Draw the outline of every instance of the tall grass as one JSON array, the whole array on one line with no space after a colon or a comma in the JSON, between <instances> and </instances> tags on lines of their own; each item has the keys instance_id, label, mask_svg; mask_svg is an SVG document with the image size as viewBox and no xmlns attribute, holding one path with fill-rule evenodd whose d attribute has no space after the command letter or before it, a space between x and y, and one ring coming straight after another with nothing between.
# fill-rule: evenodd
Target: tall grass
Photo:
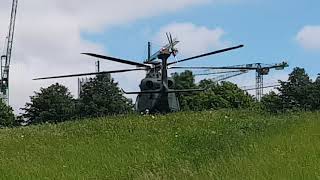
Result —
<instances>
[{"instance_id":1,"label":"tall grass","mask_svg":"<svg viewBox=\"0 0 320 180\"><path fill-rule=\"evenodd\" d=\"M52 125L33 126L25 128L0 130L0 179L155 179L315 179L320 178L320 113L301 113L281 115L276 116L247 111L225 111L201 112L196 113L186 112L161 116L145 116L111 117Z\"/></svg>"}]
</instances>

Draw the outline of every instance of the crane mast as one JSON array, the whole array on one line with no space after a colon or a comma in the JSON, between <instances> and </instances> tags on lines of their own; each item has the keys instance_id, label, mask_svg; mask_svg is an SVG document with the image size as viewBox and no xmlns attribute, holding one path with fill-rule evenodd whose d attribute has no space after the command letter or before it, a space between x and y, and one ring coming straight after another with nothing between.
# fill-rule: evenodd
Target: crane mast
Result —
<instances>
[{"instance_id":1,"label":"crane mast","mask_svg":"<svg viewBox=\"0 0 320 180\"><path fill-rule=\"evenodd\" d=\"M0 94L3 101L7 104L9 104L9 72L11 59L13 44L13 42L15 27L16 16L18 4L18 0L13 0L12 5L10 21L9 29L9 33L7 37L6 47L5 54L1 56L1 73L0 90Z\"/></svg>"}]
</instances>

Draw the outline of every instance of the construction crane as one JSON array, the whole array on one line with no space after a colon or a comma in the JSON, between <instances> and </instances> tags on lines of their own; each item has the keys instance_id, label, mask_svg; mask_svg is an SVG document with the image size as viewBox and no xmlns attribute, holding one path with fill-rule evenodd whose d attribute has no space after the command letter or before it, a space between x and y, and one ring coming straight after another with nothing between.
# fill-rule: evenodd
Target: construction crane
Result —
<instances>
[{"instance_id":1,"label":"construction crane","mask_svg":"<svg viewBox=\"0 0 320 180\"><path fill-rule=\"evenodd\" d=\"M18 0L13 0L12 5L10 21L9 29L9 33L6 40L5 53L5 54L1 56L1 70L0 89L0 95L3 101L8 105L9 103L9 73L11 58L12 51L13 45L13 40L15 28L16 15L17 11L18 4Z\"/></svg>"},{"instance_id":2,"label":"construction crane","mask_svg":"<svg viewBox=\"0 0 320 180\"><path fill-rule=\"evenodd\" d=\"M212 81L217 82L226 80L234 77L239 76L243 74L248 73L248 70L231 70L225 71L227 70L223 70L221 71L217 70L214 72L209 72L205 73L205 72L196 73L193 75L198 76L205 76L214 75L214 77L210 78Z\"/></svg>"},{"instance_id":3,"label":"construction crane","mask_svg":"<svg viewBox=\"0 0 320 180\"><path fill-rule=\"evenodd\" d=\"M284 70L284 68L289 67L289 66L287 62L283 62L281 63L268 64L258 63L248 64L235 66L231 67L233 68L245 70L254 70L256 73L256 88L255 86L256 92L256 97L257 101L261 101L262 95L263 97L264 84L263 80L265 75L268 75L271 69L280 70Z\"/></svg>"},{"instance_id":4,"label":"construction crane","mask_svg":"<svg viewBox=\"0 0 320 180\"><path fill-rule=\"evenodd\" d=\"M271 69L279 70L283 70L285 68L289 66L287 62L281 62L283 63L268 64L258 63L239 65L232 66L216 67L170 67L173 69L195 69L214 70L246 70L250 71L254 70L256 73L256 97L257 101L260 101L263 95L263 88L264 90L263 80L265 75L268 75Z\"/></svg>"}]
</instances>

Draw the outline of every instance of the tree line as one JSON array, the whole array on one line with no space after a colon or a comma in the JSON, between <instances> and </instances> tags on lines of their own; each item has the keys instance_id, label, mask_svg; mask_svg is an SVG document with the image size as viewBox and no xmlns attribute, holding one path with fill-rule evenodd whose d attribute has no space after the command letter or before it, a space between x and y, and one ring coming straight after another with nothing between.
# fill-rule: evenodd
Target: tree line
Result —
<instances>
[{"instance_id":1,"label":"tree line","mask_svg":"<svg viewBox=\"0 0 320 180\"><path fill-rule=\"evenodd\" d=\"M315 81L312 80L303 68L299 68L297 67L290 73L287 81L279 81L280 85L277 89L279 93L271 92L263 97L261 103L262 108L267 111L275 113L300 110L309 111L315 111L320 110L320 76L317 77Z\"/></svg>"},{"instance_id":2,"label":"tree line","mask_svg":"<svg viewBox=\"0 0 320 180\"><path fill-rule=\"evenodd\" d=\"M320 110L320 76L314 82L308 75L303 68L296 68L289 75L288 81L279 81L280 85L276 92L271 92L263 97L261 102L256 102L253 96L241 89L236 84L226 81L217 83L209 79L205 79L196 84L194 76L191 71L185 71L181 73L174 73L173 78L175 81L175 89L187 89L206 88L204 92L197 92L185 94L178 94L181 110L186 111L192 111L215 110L225 108L233 109L246 108L258 109L274 113L303 110L308 111ZM68 88L58 83L52 85L46 88L42 88L32 96L30 98L30 102L26 103L25 107L21 109L25 112L15 118L12 108L0 101L0 127L7 127L19 125L23 121L31 124L54 123L58 123L70 120L76 120L80 119L134 113L134 106L132 100L125 97L115 81L109 74L95 76L82 86L82 90L78 99L74 98Z\"/></svg>"},{"instance_id":3,"label":"tree line","mask_svg":"<svg viewBox=\"0 0 320 180\"><path fill-rule=\"evenodd\" d=\"M104 75L98 75L94 78L90 78L83 86L78 99L74 98L68 88L58 83L52 85L46 88L41 88L39 92L35 92L30 98L30 102L26 103L25 107L21 108L24 112L15 119L14 117L12 108L7 106L1 101L0 104L0 126L5 127L18 125L22 122L30 124L55 123L58 123L71 120L75 120L87 118L99 117L111 115L126 114L133 112L133 102L125 97L114 80L108 73Z\"/></svg>"}]
</instances>

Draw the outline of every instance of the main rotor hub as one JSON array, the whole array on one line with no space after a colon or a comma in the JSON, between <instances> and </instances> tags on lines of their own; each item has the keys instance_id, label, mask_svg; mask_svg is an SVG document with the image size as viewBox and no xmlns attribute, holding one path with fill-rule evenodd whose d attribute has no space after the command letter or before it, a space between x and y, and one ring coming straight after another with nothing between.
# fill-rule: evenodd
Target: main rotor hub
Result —
<instances>
[{"instance_id":1,"label":"main rotor hub","mask_svg":"<svg viewBox=\"0 0 320 180\"><path fill-rule=\"evenodd\" d=\"M170 57L171 53L169 49L165 48L163 48L158 56L159 59L168 59Z\"/></svg>"}]
</instances>

